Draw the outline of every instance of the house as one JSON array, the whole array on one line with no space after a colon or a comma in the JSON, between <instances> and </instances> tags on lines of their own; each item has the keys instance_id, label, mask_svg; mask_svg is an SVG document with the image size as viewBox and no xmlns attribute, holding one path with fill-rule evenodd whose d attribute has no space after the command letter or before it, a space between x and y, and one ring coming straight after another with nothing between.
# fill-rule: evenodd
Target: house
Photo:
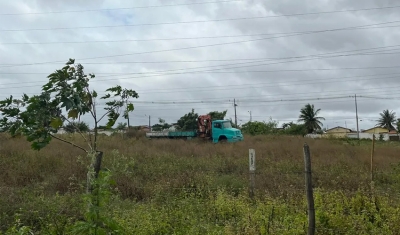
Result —
<instances>
[{"instance_id":1,"label":"house","mask_svg":"<svg viewBox=\"0 0 400 235\"><path fill-rule=\"evenodd\" d=\"M324 135L326 136L340 138L344 138L348 135L347 134L352 132L352 130L351 129L339 126L332 128L325 131Z\"/></svg>"},{"instance_id":2,"label":"house","mask_svg":"<svg viewBox=\"0 0 400 235\"><path fill-rule=\"evenodd\" d=\"M363 130L362 133L378 134L388 133L389 131L388 129L381 127L377 126L366 130Z\"/></svg>"},{"instance_id":3,"label":"house","mask_svg":"<svg viewBox=\"0 0 400 235\"><path fill-rule=\"evenodd\" d=\"M150 131L150 127L147 125L143 125L141 126L137 126L136 128L141 131L147 132Z\"/></svg>"}]
</instances>

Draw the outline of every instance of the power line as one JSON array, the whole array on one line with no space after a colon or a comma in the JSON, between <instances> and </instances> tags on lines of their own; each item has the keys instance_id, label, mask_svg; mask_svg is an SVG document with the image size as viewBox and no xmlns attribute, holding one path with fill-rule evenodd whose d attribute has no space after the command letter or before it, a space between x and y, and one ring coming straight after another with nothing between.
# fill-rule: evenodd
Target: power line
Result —
<instances>
[{"instance_id":1,"label":"power line","mask_svg":"<svg viewBox=\"0 0 400 235\"><path fill-rule=\"evenodd\" d=\"M297 71L302 71L321 70L327 70L348 69L368 69L375 68L373 69L380 68L386 68L384 69L391 68L397 68L400 66L383 66L379 67L375 67L355 68L341 68L323 69L295 70L279 70L261 71L264 72L268 72ZM141 77L139 78L141 78L166 75L185 74L192 73L205 72L209 71L220 70L220 69L211 69L213 70L197 71L193 71L178 73L173 73L159 74ZM124 79L135 78L137 77L127 77L129 78L122 77L118 77L120 78L108 79L99 79L95 81L115 80ZM18 88L29 87L40 87L38 86L18 86ZM259 64L255 65L245 66L240 66L242 67L246 67L259 66ZM260 64L263 65L278 64L276 63L272 63L268 64ZM294 61L282 61L285 62L296 62ZM37 82L27 82L30 83L39 83L39 81ZM7 87L5 88L0 88L1 89L7 89L11 87ZM242 71L245 72L253 72L251 71ZM367 76L374 76L372 75L364 75ZM341 56L347 56L345 55L338 55ZM232 67L235 68L241 68L239 67ZM385 75L390 75L388 74L382 74ZM315 59L316 58L311 58L311 59ZM217 67L215 66L210 66L213 67ZM203 68L201 67L196 67L199 68ZM192 69L196 69L194 68L189 68ZM226 69L227 68L223 68L221 69ZM309 59L305 59L305 60L309 60ZM14 83L10 83L8 84L12 84ZM282 62L277 62L280 63ZM243 63L238 63L241 64ZM222 65L217 65L220 66ZM182 70L184 69L179 69ZM223 73L225 72L220 72ZM231 73L233 72L228 72Z\"/></svg>"},{"instance_id":2,"label":"power line","mask_svg":"<svg viewBox=\"0 0 400 235\"><path fill-rule=\"evenodd\" d=\"M400 66L370 66L366 67L353 67L331 68L321 68L299 69L291 69L269 70L259 70L229 71L205 71L205 73L264 73L287 72L297 72L316 71L320 71L343 70L352 70L375 69L384 69L399 68ZM143 75L150 74L158 74L161 72L175 71L182 70L190 69L205 68L203 67L197 67L195 68L186 68L170 70L159 71L151 72L130 72L112 73L108 73L98 72L100 73L93 72L91 73L96 75L96 77L109 77L109 75L128 75L139 74ZM47 75L50 73L42 72L0 72L0 74L7 75ZM371 55L378 55L381 53L375 53L373 54L361 54L339 55L336 56L348 56ZM231 64L221 64L223 65L207 66L205 67L215 67L227 65ZM255 61L257 62L261 62L265 60L271 60L266 58L267 59L258 59L262 61ZM200 73L204 71L193 71L193 73ZM296 58L296 57L288 57L286 58ZM97 76L99 74L104 76ZM390 53L393 54L399 54L397 53ZM297 57L298 59L303 57ZM320 58L326 58L325 56ZM18 82L13 84L19 84ZM37 81L40 82L45 82L43 81ZM336 57L335 55L331 57ZM27 83L32 83L31 81Z\"/></svg>"},{"instance_id":3,"label":"power line","mask_svg":"<svg viewBox=\"0 0 400 235\"><path fill-rule=\"evenodd\" d=\"M328 69L324 69L294 70L282 70L279 72L285 71L302 71L323 70L327 70L348 69L367 69L386 68L384 69L391 68L399 68L399 66L386 66L381 67L375 67L353 68L342 68ZM371 76L390 75L396 75L399 73L392 73L390 74L378 74L354 76L348 77L344 77L344 78L365 77ZM26 86L10 87L6 87L0 88L1 89L23 88L26 87L39 87L41 86L34 85L32 86ZM258 84L254 84L232 85L227 85L222 87L225 87L237 86L250 85L257 85L261 83L256 83ZM94 80L97 81L110 80L129 79L127 78L117 78L115 79L104 79ZM209 90L217 90L219 89L214 89L207 87L196 87L199 88L203 88ZM159 75L155 75L145 76L148 77L166 75L172 75L170 74L161 74ZM189 72L180 73L178 74L195 73L198 71L191 71ZM263 71L266 72L278 72L280 71L278 70L273 70L269 71ZM21 84L19 83L9 83L7 84L0 84L1 85ZM184 89L188 90L190 89L184 88L176 88L172 90L180 89ZM372 78L370 79L359 79L362 80L369 80L374 79ZM29 83L39 83L39 81L37 82L26 82ZM315 81L313 80L302 80L305 81ZM330 79L326 79L324 80L334 79L336 78L328 78ZM160 89L158 89L156 93L159 93ZM146 93L155 93L153 92L143 92ZM246 72L252 72L250 71L243 71ZM286 85L279 85L282 86L288 86ZM393 78L391 77L385 77L388 78ZM166 89L161 89L161 90L165 90ZM393 76L396 77L398 76Z\"/></svg>"},{"instance_id":4,"label":"power line","mask_svg":"<svg viewBox=\"0 0 400 235\"><path fill-rule=\"evenodd\" d=\"M369 50L375 50L388 48L399 47L400 44L395 45L379 47L360 49L347 51L331 52L319 54L309 55L303 56L281 57L269 58L265 58L255 59L249 62L244 62L232 64L222 64L211 66L207 66L187 68L168 70L159 71L143 73L134 73L137 74L160 73L183 70L192 69L206 68L213 67L233 65L248 64L259 62L267 61L291 59L313 57L315 57L311 59L316 59L335 57L353 56L362 55L375 55L379 52L387 52L396 51L400 49L400 48L396 49L385 50L377 51L372 51L368 53L345 54L328 56L328 57L326 55L341 53L350 52L362 51ZM37 65L36 63L34 64L0 64L0 68L4 68L20 66ZM233 59L234 60L223 60L226 61L237 61ZM285 62L293 62L291 61L282 61ZM213 70L204 70L207 71L215 71ZM45 62L39 64L47 64ZM297 61L303 61L302 59ZM266 65L265 63L260 65ZM64 65L65 61L62 62ZM61 63L61 61L56 62ZM282 63L281 61L277 63ZM237 66L233 68L238 68ZM221 69L216 69L219 70ZM196 71L199 72L201 71Z\"/></svg>"},{"instance_id":5,"label":"power line","mask_svg":"<svg viewBox=\"0 0 400 235\"><path fill-rule=\"evenodd\" d=\"M42 28L20 29L1 29L0 31L5 32L27 31L37 31L58 30L69 30L74 29L72 30L81 29L106 28L127 27L149 26L166 25L184 24L197 23L214 22L223 21L244 20L248 20L266 18L265 16L260 16L258 17L248 17L236 18L224 19L208 20L192 21L170 22L151 23L137 24L133 24L113 25L109 25L89 26L69 27L47 28ZM372 24L371 26L383 24L397 23L400 21L390 21L392 22L388 22L376 24ZM356 26L359 27L368 27L366 26Z\"/></svg>"},{"instance_id":6,"label":"power line","mask_svg":"<svg viewBox=\"0 0 400 235\"><path fill-rule=\"evenodd\" d=\"M339 78L329 78L322 81L318 82L319 79L313 79L300 81L297 83L283 84L267 82L261 83L246 84L238 85L216 86L220 88L200 87L187 88L167 89L151 90L146 92L136 91L140 94L158 93L156 94L164 93L171 93L192 92L190 93L197 92L213 91L222 90L232 90L239 89L241 90L259 88L274 87L278 85L280 87L285 87L315 84L332 83L336 83ZM389 89L396 89L400 88L400 86L390 86L386 87L380 87L360 89L346 89L322 91L326 93L349 91L372 90L379 89L379 90L384 89L387 93ZM354 81L380 79L396 78L399 76L391 76L387 77L383 77L363 79L347 79L352 77L342 77L347 80L345 82ZM307 94L314 93L321 93L321 91L314 91L316 92L295 93L291 93L291 95ZM360 76L352 76L355 78L360 77L377 76L375 75L364 75ZM8 89L19 88L21 87L5 87L0 89ZM105 94L105 92L98 92L98 94ZM304 81L311 81L308 83L304 83ZM158 101L147 101L153 103ZM144 102L142 101L135 101L138 102ZM258 87L252 87L256 85ZM163 102L167 102L165 99ZM269 95L272 96L277 96L275 95ZM29 94L28 92L24 94Z\"/></svg>"},{"instance_id":7,"label":"power line","mask_svg":"<svg viewBox=\"0 0 400 235\"><path fill-rule=\"evenodd\" d=\"M160 89L155 89L147 90L147 88L145 92L139 92L142 93L175 93L180 91L178 90L189 91L193 91L193 89L199 89L212 91L217 90L223 90L236 89L231 87L238 87L241 89L246 86L255 86L265 84L270 84L274 86L275 84L279 84L279 86L286 86L306 84L310 84L310 83L304 83L304 81L315 81L326 80L328 81L316 82L311 83L311 84L318 83L328 83L335 82L338 80L345 78L357 78L361 77L362 79L345 80L347 81L372 80L377 78L363 78L373 76L390 75L399 75L399 73L390 73L388 74L380 74L362 75L346 77L333 78L319 79L311 79L299 81L301 83L289 84L281 84L282 82L275 83L267 82L262 83L242 84L235 85L215 86L214 85L212 89L208 86L198 87L182 88ZM6 87L0 87L0 89L25 88L23 87L42 87L39 85L31 85L33 86L28 86ZM1 85L12 85L19 84L21 83L6 83ZM382 78L396 78L399 76L391 76L389 77L379 77ZM41 83L46 81L40 82L23 82L26 83ZM375 67L367 67L363 69L371 69ZM399 66L388 67L391 68L399 68ZM218 89L218 87L225 87L222 89ZM313 71L311 70L302 70L305 71ZM115 80L113 79L106 79L109 80ZM335 81L329 81L333 79ZM103 81L101 80L95 80L98 81ZM270 87L268 86L262 86L265 87ZM357 68L360 69L362 68ZM334 70L336 69L331 69ZM247 71L250 72L252 71ZM122 79L124 78L119 78Z\"/></svg>"},{"instance_id":8,"label":"power line","mask_svg":"<svg viewBox=\"0 0 400 235\"><path fill-rule=\"evenodd\" d=\"M62 11L44 12L40 12L18 13L1 13L0 16L26 15L50 14L71 13L87 12L106 11L124 10L139 9L157 8L164 7L169 7L189 5L211 4L216 3L220 3L233 2L244 1L242 0L220 0L222 1L206 2L189 3L175 4L158 5L144 6L136 6L132 7L114 8L94 9L76 10ZM277 18L277 17L300 16L306 15L323 14L341 13L348 12L362 11L379 10L399 8L400 6L387 6L385 7L376 7L372 8L354 9L344 10L330 11L318 12L300 13L288 14L276 15L264 16L266 17Z\"/></svg>"},{"instance_id":9,"label":"power line","mask_svg":"<svg viewBox=\"0 0 400 235\"><path fill-rule=\"evenodd\" d=\"M354 97L353 95L345 92L341 92L342 91L338 90L333 91L323 91L329 93L335 93L333 94L328 94L331 96L324 96L317 98L306 96L301 97L300 94L305 95L312 94L321 93L321 91L315 92L297 93L293 93L285 95L260 95L255 99L247 99L250 97L237 97L241 99L237 102L240 104L253 103L263 103L275 101L280 101L278 102L287 101L298 101L304 99L304 100L313 99L319 100L324 99L334 99L341 98ZM205 100L187 101L177 100L155 101L157 100L149 101L140 101L140 100L131 102L134 104L160 104L165 105L172 104L170 105L195 104L211 104L215 103L220 104L231 104L233 100L225 100L221 97L222 98L215 98L212 100ZM344 90L347 91L356 91L358 92L362 90L376 90L381 89L386 87L380 88L375 88L355 90ZM381 91L376 91L372 92L365 92L362 94L370 94L381 93ZM357 97L365 98L363 97L370 98L375 98L377 97L367 96L362 95ZM265 100L264 97L272 97L277 100ZM397 91L400 86L394 87L393 92L397 92ZM396 97L388 97L385 99L396 99ZM294 96L293 98L286 96ZM337 95L333 98L332 95ZM397 93L392 93L396 95ZM277 99L279 97L283 98Z\"/></svg>"},{"instance_id":10,"label":"power line","mask_svg":"<svg viewBox=\"0 0 400 235\"><path fill-rule=\"evenodd\" d=\"M223 3L234 2L245 1L243 0L223 0L219 1L197 2L190 3L170 4L159 5L141 6L128 7L116 8L91 9L61 11L43 12L39 12L17 13L0 13L0 16L7 16L26 15L32 15L51 14L78 13L85 12L89 12L110 11L123 10L144 9L155 8L172 7L190 5L212 4L217 3ZM364 9L367 10L378 10L388 8L397 8L397 6L393 6L391 7L380 8L376 8Z\"/></svg>"},{"instance_id":11,"label":"power line","mask_svg":"<svg viewBox=\"0 0 400 235\"><path fill-rule=\"evenodd\" d=\"M253 39L241 41L228 42L204 45L179 48L160 50L141 52L122 54L103 56L92 57L77 59L80 60L88 60L95 59L108 58L124 56L143 54L156 53L173 51L191 49L201 48L208 47L225 45L232 44L248 42L263 40L277 38L293 36L299 35L301 34L296 34L292 35L286 35L274 37L264 38ZM377 25L388 24L395 22L400 22L400 21L393 21L391 22L387 22L372 24L371 25L357 26L342 28L337 29L323 30L313 32L311 33L329 32L341 30L353 29L357 28ZM49 62L41 62L26 64L8 66L6 67L11 67L24 65L28 65L45 64L61 62L66 62L64 61L53 61ZM312 34L310 33L302 33L305 34Z\"/></svg>"},{"instance_id":12,"label":"power line","mask_svg":"<svg viewBox=\"0 0 400 235\"><path fill-rule=\"evenodd\" d=\"M280 101L283 103L278 104L271 104L265 105L261 104L253 105L248 105L244 104L240 106L243 108L244 107L274 107L278 106L281 107L285 105L287 106L303 104L304 101L298 102L300 101L295 100L294 101L290 101L290 103L284 103L286 101ZM149 107L147 106L136 106L135 110L138 111L149 111L170 110L180 110L184 109L181 106L183 105L179 105L179 108L172 108L174 107L168 108L160 108L160 107L148 109L139 109L143 107ZM229 109L233 107L232 105L212 105L212 106L205 108L195 108L195 112L197 110L208 110L217 108L222 109ZM342 101L319 101L317 100L312 103L314 104L331 103L329 104L336 103L344 103L348 104L349 102L348 100ZM352 99L350 96L347 98ZM186 109L190 109L192 108L188 108ZM278 103L280 102L275 102Z\"/></svg>"},{"instance_id":13,"label":"power line","mask_svg":"<svg viewBox=\"0 0 400 235\"><path fill-rule=\"evenodd\" d=\"M272 57L248 58L226 59L216 59L194 60L176 60L154 61L116 61L94 62L85 62L85 65L110 64L149 64L170 63L203 63L216 62L237 61L256 61L258 60L263 61L268 59L269 60L275 60L288 59L299 58L299 57L293 56L291 57L275 57L277 58ZM389 52L394 51L398 51L394 53L383 53L386 51L382 51L381 53L365 53L353 54L356 55L370 55L391 54L398 54L400 49L392 49L387 51ZM4 66L15 65L22 65L20 64L0 64L0 65ZM59 62L53 64L65 64L65 60L64 62ZM300 56L300 57L304 57L305 56Z\"/></svg>"},{"instance_id":14,"label":"power line","mask_svg":"<svg viewBox=\"0 0 400 235\"><path fill-rule=\"evenodd\" d=\"M268 33L240 35L230 35L208 36L191 37L173 38L160 38L138 39L131 39L109 40L98 40L76 41L69 41L47 42L2 42L3 45L36 45L57 44L71 44L94 43L110 43L133 42L139 42L160 41L164 41L187 40L211 39L229 38L244 37L266 36L269 35L281 35L292 36L301 35L305 33L312 33L317 31L302 31L275 33ZM391 26L380 26L376 27L358 28L352 30L378 29L385 28L399 27L399 25L395 25Z\"/></svg>"}]
</instances>

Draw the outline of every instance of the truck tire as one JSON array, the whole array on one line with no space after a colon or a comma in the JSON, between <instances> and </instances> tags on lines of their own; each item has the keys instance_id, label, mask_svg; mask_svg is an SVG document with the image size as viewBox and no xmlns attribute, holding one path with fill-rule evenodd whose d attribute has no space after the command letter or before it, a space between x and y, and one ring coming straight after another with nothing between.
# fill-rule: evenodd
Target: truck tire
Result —
<instances>
[{"instance_id":1,"label":"truck tire","mask_svg":"<svg viewBox=\"0 0 400 235\"><path fill-rule=\"evenodd\" d=\"M220 136L218 142L225 143L227 142L227 137L225 136Z\"/></svg>"}]
</instances>

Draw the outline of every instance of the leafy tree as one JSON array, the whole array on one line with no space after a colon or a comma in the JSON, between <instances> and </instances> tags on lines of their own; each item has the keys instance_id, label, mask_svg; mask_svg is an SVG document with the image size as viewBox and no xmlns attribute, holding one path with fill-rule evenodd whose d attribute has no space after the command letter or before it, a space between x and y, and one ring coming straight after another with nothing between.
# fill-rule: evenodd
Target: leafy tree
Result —
<instances>
[{"instance_id":1,"label":"leafy tree","mask_svg":"<svg viewBox=\"0 0 400 235\"><path fill-rule=\"evenodd\" d=\"M116 129L112 127L108 127L107 125L98 125L97 129L106 130L113 130Z\"/></svg>"},{"instance_id":2,"label":"leafy tree","mask_svg":"<svg viewBox=\"0 0 400 235\"><path fill-rule=\"evenodd\" d=\"M132 103L128 103L131 97L132 98L138 98L138 94L133 90L126 89L122 89L120 94L118 94L121 98L121 99L126 105L123 115L123 116L127 121L127 125L128 129L130 128L130 124L129 113L133 111L134 109L134 107Z\"/></svg>"},{"instance_id":3,"label":"leafy tree","mask_svg":"<svg viewBox=\"0 0 400 235\"><path fill-rule=\"evenodd\" d=\"M388 129L388 131L395 130L396 120L395 112L387 110L383 110L382 114L381 112L380 115L381 116L378 120L378 125L384 128Z\"/></svg>"},{"instance_id":4,"label":"leafy tree","mask_svg":"<svg viewBox=\"0 0 400 235\"><path fill-rule=\"evenodd\" d=\"M227 112L227 110L221 112L217 111L213 111L208 113L208 115L210 115L212 120L214 121L215 120L224 120Z\"/></svg>"},{"instance_id":5,"label":"leafy tree","mask_svg":"<svg viewBox=\"0 0 400 235\"><path fill-rule=\"evenodd\" d=\"M152 126L152 130L155 131L162 131L162 130L170 128L172 125L169 124L165 122L165 120L161 118L159 118L159 123L156 124Z\"/></svg>"},{"instance_id":6,"label":"leafy tree","mask_svg":"<svg viewBox=\"0 0 400 235\"><path fill-rule=\"evenodd\" d=\"M288 123L284 123L282 126L283 130L284 129L283 133L289 135L304 135L308 132L307 131L304 124L296 124L292 122Z\"/></svg>"},{"instance_id":7,"label":"leafy tree","mask_svg":"<svg viewBox=\"0 0 400 235\"><path fill-rule=\"evenodd\" d=\"M72 121L70 122L69 122L65 125L63 127L64 130L69 133L73 133L78 132L85 133L89 131L89 129L90 129L88 124L84 122L80 121L74 122L76 121Z\"/></svg>"},{"instance_id":8,"label":"leafy tree","mask_svg":"<svg viewBox=\"0 0 400 235\"><path fill-rule=\"evenodd\" d=\"M193 111L195 110L193 108L192 111L186 114L180 118L177 122L177 124L180 130L196 130L197 128L197 120L199 115Z\"/></svg>"},{"instance_id":9,"label":"leafy tree","mask_svg":"<svg viewBox=\"0 0 400 235\"><path fill-rule=\"evenodd\" d=\"M116 129L119 131L122 131L126 129L127 127L127 123L125 123L119 122Z\"/></svg>"},{"instance_id":10,"label":"leafy tree","mask_svg":"<svg viewBox=\"0 0 400 235\"><path fill-rule=\"evenodd\" d=\"M400 118L398 119L397 120L397 125L396 123L397 127L397 131L399 131L400 133Z\"/></svg>"},{"instance_id":11,"label":"leafy tree","mask_svg":"<svg viewBox=\"0 0 400 235\"><path fill-rule=\"evenodd\" d=\"M304 124L306 129L307 129L307 133L312 133L316 130L320 130L323 125L321 121L319 120L325 120L325 118L317 116L321 109L319 109L315 110L314 105L308 104L307 103L300 111L300 113L298 121L303 123Z\"/></svg>"},{"instance_id":12,"label":"leafy tree","mask_svg":"<svg viewBox=\"0 0 400 235\"><path fill-rule=\"evenodd\" d=\"M104 117L108 117L107 127L109 128L113 126L120 115L120 110L124 105L127 98L138 98L136 91L124 89L120 86L111 87L106 90L107 94L99 99L107 100L112 97L115 99L105 102L104 115L99 115L96 104L97 92L89 88L89 80L95 78L94 74L85 75L84 68L81 64L75 64L75 59L69 59L65 66L57 70L48 76L49 81L43 86L40 94L30 97L25 93L20 100L13 99L13 95L0 102L0 109L2 116L0 123L0 128L5 129L13 136L20 134L27 137L27 141L32 142L31 147L35 150L40 150L49 144L53 138L69 144L82 150L91 158L91 165L88 172L87 190L90 194L89 210L94 211L95 215L94 229L103 225L102 221L96 208L99 205L97 200L100 195L96 185L100 171L102 156L102 152L98 150L97 142L98 134L98 126ZM65 122L71 123L83 114L91 114L95 126L93 134L85 135L79 131L84 140L89 146L86 148L55 135ZM127 112L133 112L133 105L127 108Z\"/></svg>"},{"instance_id":13,"label":"leafy tree","mask_svg":"<svg viewBox=\"0 0 400 235\"><path fill-rule=\"evenodd\" d=\"M274 121L271 118L270 121L267 122L263 121L264 122L256 121L248 122L242 125L242 129L241 127L242 132L247 134L254 135L262 135L275 133L278 125L278 122Z\"/></svg>"}]
</instances>

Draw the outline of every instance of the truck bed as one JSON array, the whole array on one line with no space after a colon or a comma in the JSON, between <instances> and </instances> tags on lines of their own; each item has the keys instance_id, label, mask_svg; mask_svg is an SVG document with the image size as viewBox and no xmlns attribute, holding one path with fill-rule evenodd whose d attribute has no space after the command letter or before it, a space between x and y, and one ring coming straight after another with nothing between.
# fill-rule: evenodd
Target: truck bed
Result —
<instances>
[{"instance_id":1,"label":"truck bed","mask_svg":"<svg viewBox=\"0 0 400 235\"><path fill-rule=\"evenodd\" d=\"M146 137L153 138L192 138L197 136L197 132L195 131L165 131L163 132L148 132L146 133Z\"/></svg>"},{"instance_id":2,"label":"truck bed","mask_svg":"<svg viewBox=\"0 0 400 235\"><path fill-rule=\"evenodd\" d=\"M147 132L146 135L146 137L166 137L164 138L168 137L169 132Z\"/></svg>"},{"instance_id":3,"label":"truck bed","mask_svg":"<svg viewBox=\"0 0 400 235\"><path fill-rule=\"evenodd\" d=\"M196 131L170 131L169 133L169 137L196 137L197 135Z\"/></svg>"}]
</instances>

